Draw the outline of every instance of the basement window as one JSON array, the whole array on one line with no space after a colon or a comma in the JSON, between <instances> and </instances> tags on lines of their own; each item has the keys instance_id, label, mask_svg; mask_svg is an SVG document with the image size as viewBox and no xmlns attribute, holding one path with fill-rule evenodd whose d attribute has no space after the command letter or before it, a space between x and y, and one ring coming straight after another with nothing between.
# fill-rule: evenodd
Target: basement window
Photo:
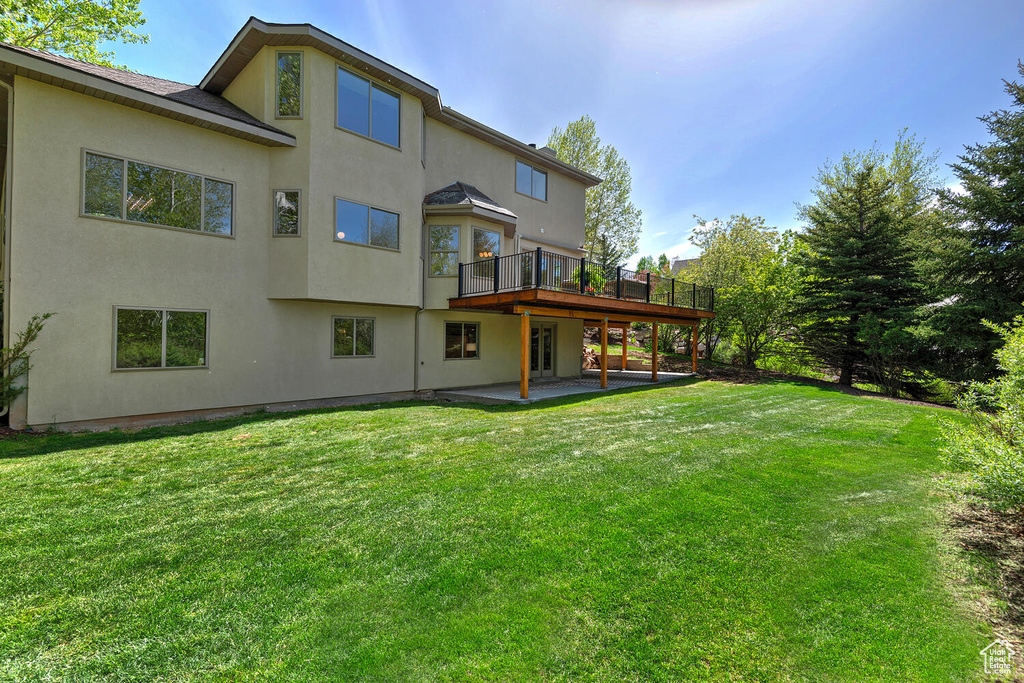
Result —
<instances>
[{"instance_id":1,"label":"basement window","mask_svg":"<svg viewBox=\"0 0 1024 683\"><path fill-rule=\"evenodd\" d=\"M375 329L375 318L347 317L334 316L333 321L333 343L332 358L357 357L369 357L374 356Z\"/></svg>"}]
</instances>

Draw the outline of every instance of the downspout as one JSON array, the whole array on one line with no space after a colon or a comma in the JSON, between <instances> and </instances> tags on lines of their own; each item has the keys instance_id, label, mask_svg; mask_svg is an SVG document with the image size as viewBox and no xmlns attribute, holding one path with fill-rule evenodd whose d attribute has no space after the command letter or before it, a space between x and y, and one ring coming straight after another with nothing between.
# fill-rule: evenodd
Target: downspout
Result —
<instances>
[{"instance_id":1,"label":"downspout","mask_svg":"<svg viewBox=\"0 0 1024 683\"><path fill-rule=\"evenodd\" d=\"M0 79L0 85L7 93L7 114L6 149L3 186L0 190L0 198L3 202L3 228L0 245L0 273L2 273L3 290L2 315L3 313L2 340L1 346L7 346L10 338L10 295L11 291L10 280L10 243L12 190L13 142L13 111L14 88L9 84ZM0 417L6 416L9 411L10 405L5 405L0 408Z\"/></svg>"}]
</instances>

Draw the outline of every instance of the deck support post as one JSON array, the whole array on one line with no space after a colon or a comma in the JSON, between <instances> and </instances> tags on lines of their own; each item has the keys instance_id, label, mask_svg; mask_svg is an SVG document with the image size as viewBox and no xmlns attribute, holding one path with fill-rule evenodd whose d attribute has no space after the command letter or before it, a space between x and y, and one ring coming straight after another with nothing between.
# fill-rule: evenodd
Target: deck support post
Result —
<instances>
[{"instance_id":1,"label":"deck support post","mask_svg":"<svg viewBox=\"0 0 1024 683\"><path fill-rule=\"evenodd\" d=\"M530 334L530 322L529 313L528 311L521 314L521 358L520 381L520 391L522 399L527 399L529 391L528 386L529 376L530 354L529 340Z\"/></svg>"},{"instance_id":2,"label":"deck support post","mask_svg":"<svg viewBox=\"0 0 1024 683\"><path fill-rule=\"evenodd\" d=\"M626 372L628 361L627 351L628 335L628 327L624 326L622 329L622 365L621 370Z\"/></svg>"},{"instance_id":3,"label":"deck support post","mask_svg":"<svg viewBox=\"0 0 1024 683\"><path fill-rule=\"evenodd\" d=\"M692 370L695 374L698 369L698 325L692 325L692 340L691 344L692 356Z\"/></svg>"},{"instance_id":4,"label":"deck support post","mask_svg":"<svg viewBox=\"0 0 1024 683\"><path fill-rule=\"evenodd\" d=\"M658 382L658 323L653 321L652 326L652 371L651 382Z\"/></svg>"},{"instance_id":5,"label":"deck support post","mask_svg":"<svg viewBox=\"0 0 1024 683\"><path fill-rule=\"evenodd\" d=\"M608 356L608 318L604 317L601 323L601 359L600 382L601 388L607 388Z\"/></svg>"}]
</instances>

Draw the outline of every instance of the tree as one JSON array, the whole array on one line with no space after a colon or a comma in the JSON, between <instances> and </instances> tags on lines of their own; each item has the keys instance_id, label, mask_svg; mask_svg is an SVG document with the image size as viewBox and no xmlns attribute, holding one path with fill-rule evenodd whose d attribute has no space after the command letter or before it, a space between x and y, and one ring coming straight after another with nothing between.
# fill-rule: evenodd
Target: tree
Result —
<instances>
[{"instance_id":1,"label":"tree","mask_svg":"<svg viewBox=\"0 0 1024 683\"><path fill-rule=\"evenodd\" d=\"M716 318L704 321L701 326L700 335L705 345L705 358L712 359L719 340L730 337L735 331L737 322L744 314L744 308L757 296L749 282L757 269L771 262L777 251L779 236L775 230L766 226L762 218L733 215L726 224L717 218L709 222L695 216L701 225L690 237L690 241L701 250L700 258L688 271L688 275L697 285L715 288L715 308ZM731 299L732 292L738 296Z\"/></svg>"},{"instance_id":2,"label":"tree","mask_svg":"<svg viewBox=\"0 0 1024 683\"><path fill-rule=\"evenodd\" d=\"M637 243L642 226L641 213L631 202L631 174L628 164L612 145L602 145L596 131L596 123L588 116L572 122L563 130L556 127L549 137L547 145L554 150L560 160L603 179L602 183L586 190L585 233L584 250L588 259L609 262L615 257L612 267L637 252Z\"/></svg>"},{"instance_id":3,"label":"tree","mask_svg":"<svg viewBox=\"0 0 1024 683\"><path fill-rule=\"evenodd\" d=\"M930 307L929 325L947 373L961 379L989 379L997 373L993 352L1002 342L1002 337L982 320L1003 325L1024 312L1024 139L1024 85L1004 80L1004 87L1011 100L1010 109L995 111L980 118L991 136L991 141L966 147L965 152L951 167L963 191L944 190L940 194L940 204L948 216L949 224L939 245L934 276L939 285L935 299L942 304ZM1024 64L1018 63L1018 71L1024 77Z\"/></svg>"},{"instance_id":4,"label":"tree","mask_svg":"<svg viewBox=\"0 0 1024 683\"><path fill-rule=\"evenodd\" d=\"M145 21L138 7L140 0L5 0L0 6L0 41L29 48L58 52L73 58L107 66L117 66L112 61L114 53L99 50L99 45L109 42L146 43L150 39L147 35L135 33L131 29L144 25Z\"/></svg>"},{"instance_id":5,"label":"tree","mask_svg":"<svg viewBox=\"0 0 1024 683\"><path fill-rule=\"evenodd\" d=\"M910 244L910 206L902 203L900 189L889 169L879 163L883 158L873 150L867 153L849 153L838 164L825 166L818 174L815 204L802 208L801 215L810 225L800 238L807 247L798 260L805 272L798 293L796 311L806 319L800 331L802 345L812 358L839 371L839 384L851 386L855 378L870 379L868 348L891 330L904 329L910 325L919 292L912 270L913 256ZM875 332L867 334L864 325L869 325Z\"/></svg>"}]
</instances>

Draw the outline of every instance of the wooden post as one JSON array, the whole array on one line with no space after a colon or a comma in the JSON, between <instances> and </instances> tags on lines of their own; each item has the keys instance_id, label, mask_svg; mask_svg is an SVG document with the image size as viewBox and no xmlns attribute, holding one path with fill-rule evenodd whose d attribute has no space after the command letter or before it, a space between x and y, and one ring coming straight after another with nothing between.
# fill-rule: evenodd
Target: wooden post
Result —
<instances>
[{"instance_id":1,"label":"wooden post","mask_svg":"<svg viewBox=\"0 0 1024 683\"><path fill-rule=\"evenodd\" d=\"M608 343L608 318L604 318L601 324L601 359L600 382L601 388L607 388Z\"/></svg>"},{"instance_id":2,"label":"wooden post","mask_svg":"<svg viewBox=\"0 0 1024 683\"><path fill-rule=\"evenodd\" d=\"M529 364L530 360L530 350L529 346L530 338L530 325L529 312L524 312L521 316L521 361L520 386L521 398L528 399Z\"/></svg>"},{"instance_id":3,"label":"wooden post","mask_svg":"<svg viewBox=\"0 0 1024 683\"><path fill-rule=\"evenodd\" d=\"M692 341L691 345L692 349L692 370L695 374L698 369L698 325L692 325Z\"/></svg>"},{"instance_id":4,"label":"wooden post","mask_svg":"<svg viewBox=\"0 0 1024 683\"><path fill-rule=\"evenodd\" d=\"M627 350L628 332L629 327L622 327L622 371L626 371L628 362Z\"/></svg>"},{"instance_id":5,"label":"wooden post","mask_svg":"<svg viewBox=\"0 0 1024 683\"><path fill-rule=\"evenodd\" d=\"M652 376L651 378L652 382L657 382L658 378L658 323L653 321L652 326Z\"/></svg>"}]
</instances>

